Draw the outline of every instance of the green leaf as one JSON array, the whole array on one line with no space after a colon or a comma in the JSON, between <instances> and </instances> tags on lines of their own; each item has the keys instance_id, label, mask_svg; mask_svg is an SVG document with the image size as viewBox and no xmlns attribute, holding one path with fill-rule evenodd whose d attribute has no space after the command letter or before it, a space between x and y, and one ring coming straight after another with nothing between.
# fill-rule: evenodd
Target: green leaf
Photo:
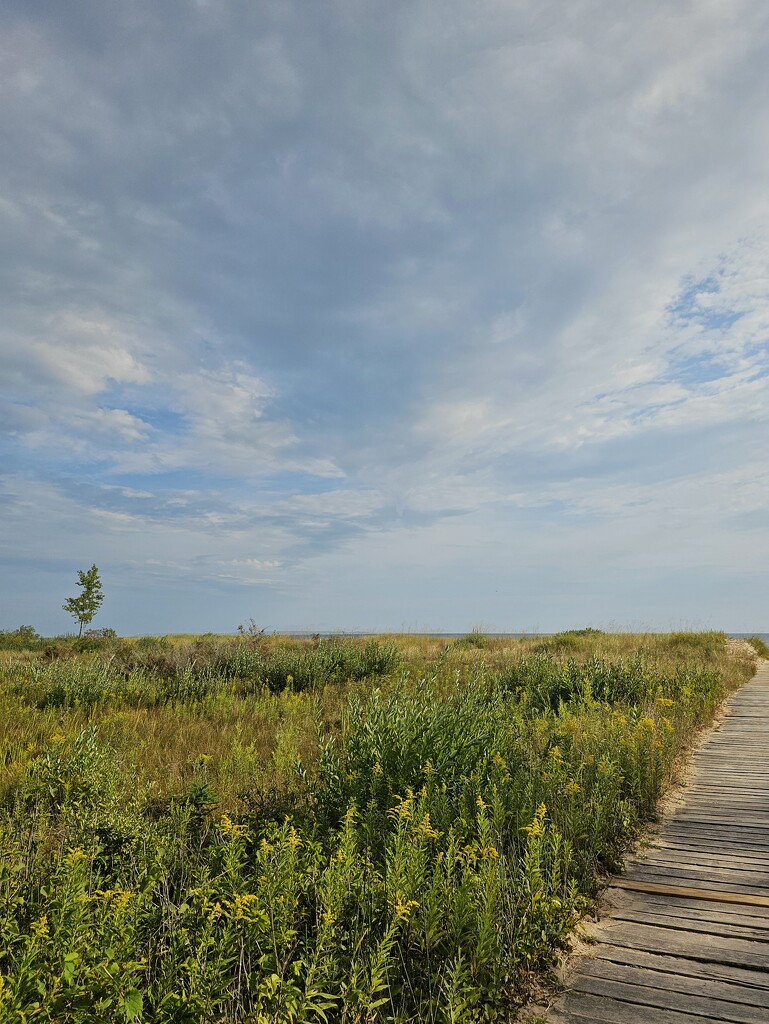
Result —
<instances>
[{"instance_id":1,"label":"green leaf","mask_svg":"<svg viewBox=\"0 0 769 1024\"><path fill-rule=\"evenodd\" d=\"M124 1008L125 1016L127 1021L134 1021L141 1017L143 1006L143 1001L142 994L136 989L131 989L126 992L124 999Z\"/></svg>"},{"instance_id":2,"label":"green leaf","mask_svg":"<svg viewBox=\"0 0 769 1024\"><path fill-rule=\"evenodd\" d=\"M77 952L71 951L65 955L62 971L62 975L65 982L68 986L72 985L74 981L76 966L80 958Z\"/></svg>"}]
</instances>

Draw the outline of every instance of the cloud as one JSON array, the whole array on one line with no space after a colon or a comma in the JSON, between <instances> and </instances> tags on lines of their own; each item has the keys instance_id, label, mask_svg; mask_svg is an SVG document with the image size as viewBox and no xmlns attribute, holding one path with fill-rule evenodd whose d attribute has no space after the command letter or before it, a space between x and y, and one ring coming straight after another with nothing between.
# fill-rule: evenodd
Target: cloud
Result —
<instances>
[{"instance_id":1,"label":"cloud","mask_svg":"<svg viewBox=\"0 0 769 1024\"><path fill-rule=\"evenodd\" d=\"M6 500L0 512L11 611L25 584L20 559L41 573L67 559L104 562L125 585L120 614L131 628L213 627L211 593L223 623L242 620L249 586L277 625L430 623L435 627L527 614L527 598L545 621L551 588L553 626L595 610L624 609L628 619L655 619L654 583L688 602L693 618L728 617L742 573L752 572L767 505L763 456L768 402L769 117L764 94L769 15L759 0L621 9L602 0L569 8L550 2L363 5L298 3L81 5L76 11L12 1L0 17L0 55L6 87L0 127L8 143L0 179L0 424ZM30 582L26 599L31 620L47 595ZM636 589L621 576L644 570L655 571ZM520 595L500 580L520 579Z\"/></svg>"}]
</instances>

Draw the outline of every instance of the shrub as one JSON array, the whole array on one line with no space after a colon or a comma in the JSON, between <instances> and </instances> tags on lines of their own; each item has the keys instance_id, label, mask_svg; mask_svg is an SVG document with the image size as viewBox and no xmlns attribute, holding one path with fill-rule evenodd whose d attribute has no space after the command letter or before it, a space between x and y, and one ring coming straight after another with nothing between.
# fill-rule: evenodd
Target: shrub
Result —
<instances>
[{"instance_id":1,"label":"shrub","mask_svg":"<svg viewBox=\"0 0 769 1024\"><path fill-rule=\"evenodd\" d=\"M763 638L758 636L751 636L747 641L753 648L758 656L762 658L769 658L769 648Z\"/></svg>"},{"instance_id":2,"label":"shrub","mask_svg":"<svg viewBox=\"0 0 769 1024\"><path fill-rule=\"evenodd\" d=\"M35 650L39 648L43 639L37 632L33 626L23 625L14 630L0 631L0 649L7 650Z\"/></svg>"}]
</instances>

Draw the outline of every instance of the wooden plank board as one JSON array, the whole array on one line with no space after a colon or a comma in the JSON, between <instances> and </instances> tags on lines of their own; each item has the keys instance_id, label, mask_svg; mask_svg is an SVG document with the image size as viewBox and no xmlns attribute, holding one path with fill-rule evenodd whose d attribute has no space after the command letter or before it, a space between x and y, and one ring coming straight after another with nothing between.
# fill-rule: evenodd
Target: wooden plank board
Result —
<instances>
[{"instance_id":1,"label":"wooden plank board","mask_svg":"<svg viewBox=\"0 0 769 1024\"><path fill-rule=\"evenodd\" d=\"M743 868L759 869L769 872L769 852L750 850L730 850L724 847L718 847L711 843L677 844L660 840L649 853L647 862L664 860L680 863L690 859L700 865L734 863ZM646 864L647 858L644 853L639 859Z\"/></svg>"},{"instance_id":2,"label":"wooden plank board","mask_svg":"<svg viewBox=\"0 0 769 1024\"><path fill-rule=\"evenodd\" d=\"M660 990L704 996L731 1002L741 1002L746 1005L769 1009L769 989L757 989L732 981L699 977L694 977L657 968L646 968L640 971L637 967L606 961L600 961L587 958L580 972L580 977L605 979L615 982L625 982L629 984L650 986ZM764 1013L764 1018L769 1020L769 1014Z\"/></svg>"},{"instance_id":3,"label":"wooden plank board","mask_svg":"<svg viewBox=\"0 0 769 1024\"><path fill-rule=\"evenodd\" d=\"M596 927L595 934L597 938L616 944L620 943L629 947L654 952L661 951L675 955L740 967L748 967L769 973L769 943L728 937L712 936L691 932L682 933L676 930L663 927L612 920L609 924Z\"/></svg>"},{"instance_id":4,"label":"wooden plank board","mask_svg":"<svg viewBox=\"0 0 769 1024\"><path fill-rule=\"evenodd\" d=\"M602 1022L609 1024L723 1024L723 1018L693 1014L667 1009L644 1006L640 1017L639 1005L602 996L596 996L572 991L569 995L566 1009L552 1019L558 1022L580 1024L584 1021L593 1023Z\"/></svg>"},{"instance_id":5,"label":"wooden plank board","mask_svg":"<svg viewBox=\"0 0 769 1024\"><path fill-rule=\"evenodd\" d=\"M699 872L694 869L687 871L675 872L669 868L655 868L651 866L645 869L637 868L629 871L625 879L632 881L655 883L662 885L673 883L684 888L711 890L726 893L749 895L765 898L769 895L769 889L765 886L756 886L742 880L733 880L724 876L714 878L712 874Z\"/></svg>"},{"instance_id":6,"label":"wooden plank board","mask_svg":"<svg viewBox=\"0 0 769 1024\"><path fill-rule=\"evenodd\" d=\"M688 957L637 949L605 942L597 946L584 961L588 963L601 960L606 962L636 967L646 970L652 969L671 974L679 974L686 977L721 980L740 984L744 988L751 988L769 993L769 975L759 971L712 962L695 960Z\"/></svg>"},{"instance_id":7,"label":"wooden plank board","mask_svg":"<svg viewBox=\"0 0 769 1024\"><path fill-rule=\"evenodd\" d=\"M733 916L748 918L754 922L765 922L769 928L769 910L755 905L736 905L720 900L716 903L710 900L702 900L698 898L665 896L653 893L636 893L629 889L612 886L607 891L607 900L612 912L616 906L641 905L652 908L657 907L663 908L673 915L699 914Z\"/></svg>"},{"instance_id":8,"label":"wooden plank board","mask_svg":"<svg viewBox=\"0 0 769 1024\"><path fill-rule=\"evenodd\" d=\"M660 912L656 907L656 913L647 909L623 908L614 910L612 920L633 922L658 927L670 928L687 933L696 932L716 936L747 939L762 942L769 941L766 929L757 928L740 922L726 921L719 915L715 914L709 917L696 918L676 916Z\"/></svg>"},{"instance_id":9,"label":"wooden plank board","mask_svg":"<svg viewBox=\"0 0 769 1024\"><path fill-rule=\"evenodd\" d=\"M763 908L752 906L734 905L729 903L675 899L668 897L656 897L652 894L644 892L638 894L626 889L621 890L613 887L610 891L612 917L620 918L627 912L636 912L659 916L671 922L681 920L716 922L735 925L742 925L747 928L769 933L769 911Z\"/></svg>"},{"instance_id":10,"label":"wooden plank board","mask_svg":"<svg viewBox=\"0 0 769 1024\"><path fill-rule=\"evenodd\" d=\"M717 1020L737 1024L767 1024L767 1009L749 1003L726 1000L698 994L694 991L682 992L655 984L655 978L643 978L647 984L641 984L637 981L619 980L582 974L573 987L572 991L634 1004L638 1014L638 1007L643 1007L644 1014L648 1007L677 1011L713 1017ZM571 1001L567 998L565 1004L568 1009Z\"/></svg>"},{"instance_id":11,"label":"wooden plank board","mask_svg":"<svg viewBox=\"0 0 769 1024\"><path fill-rule=\"evenodd\" d=\"M691 866L703 870L711 868L728 871L732 866L740 872L759 876L769 882L769 859L752 857L748 854L731 854L725 850L713 853L706 849L675 850L660 845L640 857L632 863L642 865L668 865L672 867Z\"/></svg>"}]
</instances>

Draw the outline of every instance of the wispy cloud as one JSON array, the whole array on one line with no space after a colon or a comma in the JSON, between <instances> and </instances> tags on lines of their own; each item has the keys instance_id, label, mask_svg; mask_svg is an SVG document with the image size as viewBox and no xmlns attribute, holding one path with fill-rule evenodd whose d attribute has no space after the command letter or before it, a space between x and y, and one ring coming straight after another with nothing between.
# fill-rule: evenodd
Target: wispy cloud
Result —
<instances>
[{"instance_id":1,"label":"wispy cloud","mask_svg":"<svg viewBox=\"0 0 769 1024\"><path fill-rule=\"evenodd\" d=\"M122 629L231 628L250 614L274 627L554 627L597 620L661 626L690 621L759 629L769 613L758 569L769 555L766 424L769 401L769 114L764 99L769 10L757 0L617 9L606 0L592 0L572 9L555 3L370 5L277 3L31 5L11 0L0 15L4 156L0 182L0 405L2 618L65 628L59 606L75 569L96 559L110 585L103 615Z\"/></svg>"}]
</instances>

